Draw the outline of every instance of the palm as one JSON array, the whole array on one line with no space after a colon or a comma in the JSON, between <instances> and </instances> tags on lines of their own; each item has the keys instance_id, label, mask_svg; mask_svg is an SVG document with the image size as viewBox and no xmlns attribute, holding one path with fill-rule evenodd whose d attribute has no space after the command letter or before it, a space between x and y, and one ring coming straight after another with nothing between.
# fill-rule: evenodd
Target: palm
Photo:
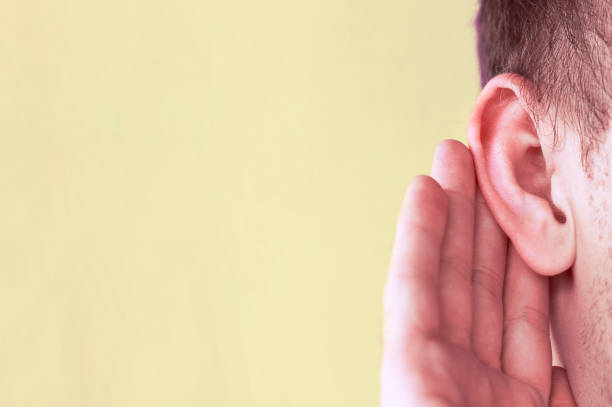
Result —
<instances>
[{"instance_id":1,"label":"palm","mask_svg":"<svg viewBox=\"0 0 612 407\"><path fill-rule=\"evenodd\" d=\"M432 177L416 177L408 191L400 219L385 294L385 347L382 372L382 402L385 407L421 405L518 406L547 406L551 389L551 351L548 327L548 280L529 270L499 227L477 192L471 154L459 142L446 142L438 149L432 172Z\"/></svg>"}]
</instances>

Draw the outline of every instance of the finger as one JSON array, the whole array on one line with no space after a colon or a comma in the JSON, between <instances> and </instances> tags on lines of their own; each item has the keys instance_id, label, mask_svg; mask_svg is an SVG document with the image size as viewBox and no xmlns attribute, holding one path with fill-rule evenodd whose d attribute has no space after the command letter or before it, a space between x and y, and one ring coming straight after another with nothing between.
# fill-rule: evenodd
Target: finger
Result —
<instances>
[{"instance_id":1,"label":"finger","mask_svg":"<svg viewBox=\"0 0 612 407\"><path fill-rule=\"evenodd\" d=\"M468 347L470 343L472 314L471 272L473 241L475 178L472 157L466 146L456 140L445 140L439 144L436 150L432 171L432 175L445 191L448 197L448 218L445 237L443 242L440 263L441 331L444 338L461 346Z\"/></svg>"},{"instance_id":2,"label":"finger","mask_svg":"<svg viewBox=\"0 0 612 407\"><path fill-rule=\"evenodd\" d=\"M567 377L565 369L557 366L554 366L552 370L552 374L551 393L549 406L554 407L569 407L576 406Z\"/></svg>"},{"instance_id":3,"label":"finger","mask_svg":"<svg viewBox=\"0 0 612 407\"><path fill-rule=\"evenodd\" d=\"M418 339L424 339L437 334L439 326L438 295L437 283L440 252L447 216L447 198L445 193L431 177L419 176L413 180L407 192L399 218L388 278L385 289L384 308L385 312L384 325L384 349L381 373L381 391L382 405L414 405L410 382L411 376L405 369L409 364L410 350L419 349Z\"/></svg>"},{"instance_id":4,"label":"finger","mask_svg":"<svg viewBox=\"0 0 612 407\"><path fill-rule=\"evenodd\" d=\"M436 334L439 326L438 309L438 271L441 245L443 238L447 216L447 199L445 193L431 177L419 176L412 181L405 198L398 221L397 230L385 293L385 319L384 323L385 351L399 350L404 351L410 336L418 334L425 336Z\"/></svg>"},{"instance_id":5,"label":"finger","mask_svg":"<svg viewBox=\"0 0 612 407\"><path fill-rule=\"evenodd\" d=\"M472 332L472 347L476 356L484 363L494 368L500 368L503 324L503 286L506 263L506 254L508 241L506 236L492 215L481 193L477 190L476 195L474 236L474 246L472 272L473 315Z\"/></svg>"},{"instance_id":6,"label":"finger","mask_svg":"<svg viewBox=\"0 0 612 407\"><path fill-rule=\"evenodd\" d=\"M551 348L549 334L548 279L530 270L520 257L511 243L508 248L508 260L504 290L504 322L502 350L502 368L505 373L530 385L535 388L544 400L548 400L550 393L550 384Z\"/></svg>"}]
</instances>

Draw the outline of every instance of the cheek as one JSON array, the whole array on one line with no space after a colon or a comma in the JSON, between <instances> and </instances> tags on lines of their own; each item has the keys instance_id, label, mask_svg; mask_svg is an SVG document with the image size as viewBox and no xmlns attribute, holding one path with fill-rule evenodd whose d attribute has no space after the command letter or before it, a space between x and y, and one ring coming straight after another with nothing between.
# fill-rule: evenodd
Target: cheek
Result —
<instances>
[{"instance_id":1,"label":"cheek","mask_svg":"<svg viewBox=\"0 0 612 407\"><path fill-rule=\"evenodd\" d=\"M612 389L609 385L609 378L612 373L612 200L612 183L607 172L601 166L593 168L594 175L585 182L574 184L572 209L575 220L577 248L576 262L572 270L552 279L551 286L551 309L553 332L559 345L561 356L567 367L570 379L580 401L586 405L608 403L612 406ZM591 397L598 395L597 402Z\"/></svg>"},{"instance_id":2,"label":"cheek","mask_svg":"<svg viewBox=\"0 0 612 407\"><path fill-rule=\"evenodd\" d=\"M612 183L609 175L607 170L587 184L588 190L588 207L583 211L586 218L580 227L583 231L586 241L582 242L582 247L593 246L598 251L594 254L596 259L600 260L599 269L606 269L612 262Z\"/></svg>"}]
</instances>

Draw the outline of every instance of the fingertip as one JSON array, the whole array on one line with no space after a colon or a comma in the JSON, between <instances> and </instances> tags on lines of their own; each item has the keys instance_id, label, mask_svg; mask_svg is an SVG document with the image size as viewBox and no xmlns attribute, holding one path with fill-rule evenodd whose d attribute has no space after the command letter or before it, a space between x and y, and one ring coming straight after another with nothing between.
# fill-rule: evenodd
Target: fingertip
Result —
<instances>
[{"instance_id":1,"label":"fingertip","mask_svg":"<svg viewBox=\"0 0 612 407\"><path fill-rule=\"evenodd\" d=\"M438 143L436 148L436 152L444 152L448 151L460 154L462 154L465 152L469 152L468 148L465 144L458 140L454 139L445 139Z\"/></svg>"},{"instance_id":2,"label":"fingertip","mask_svg":"<svg viewBox=\"0 0 612 407\"><path fill-rule=\"evenodd\" d=\"M453 139L445 139L438 144L435 151L435 158L447 162L453 161L454 164L460 165L464 169L473 171L473 164L472 155L468 147L460 141Z\"/></svg>"},{"instance_id":3,"label":"fingertip","mask_svg":"<svg viewBox=\"0 0 612 407\"><path fill-rule=\"evenodd\" d=\"M433 178L437 180L441 186L461 193L473 195L475 188L475 177L474 162L470 151L467 146L457 140L451 139L447 139L439 143L435 151L431 174Z\"/></svg>"},{"instance_id":4,"label":"fingertip","mask_svg":"<svg viewBox=\"0 0 612 407\"><path fill-rule=\"evenodd\" d=\"M448 205L448 197L444 190L436 180L430 176L426 175L417 175L412 180L407 190L405 200L405 207L410 207L422 211L424 210L433 211L439 214L442 213L446 213Z\"/></svg>"},{"instance_id":5,"label":"fingertip","mask_svg":"<svg viewBox=\"0 0 612 407\"><path fill-rule=\"evenodd\" d=\"M444 191L440 185L435 179L428 175L421 174L414 177L410 183L408 189L407 194L424 194L431 198L435 200L439 200L446 201L446 195Z\"/></svg>"},{"instance_id":6,"label":"fingertip","mask_svg":"<svg viewBox=\"0 0 612 407\"><path fill-rule=\"evenodd\" d=\"M398 221L400 234L409 233L412 228L416 226L426 230L440 237L443 235L446 223L448 204L448 196L439 184L432 177L425 175L417 175L411 181L406 193Z\"/></svg>"}]
</instances>

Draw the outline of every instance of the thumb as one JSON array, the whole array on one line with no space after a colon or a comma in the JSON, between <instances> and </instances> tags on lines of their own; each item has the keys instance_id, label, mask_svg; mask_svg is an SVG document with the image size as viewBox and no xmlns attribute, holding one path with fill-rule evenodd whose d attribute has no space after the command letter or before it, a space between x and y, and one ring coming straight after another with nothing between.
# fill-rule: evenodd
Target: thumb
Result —
<instances>
[{"instance_id":1,"label":"thumb","mask_svg":"<svg viewBox=\"0 0 612 407\"><path fill-rule=\"evenodd\" d=\"M554 365L552 369L551 392L549 406L552 407L558 406L559 407L576 407L576 406L567 377L565 369Z\"/></svg>"}]
</instances>

